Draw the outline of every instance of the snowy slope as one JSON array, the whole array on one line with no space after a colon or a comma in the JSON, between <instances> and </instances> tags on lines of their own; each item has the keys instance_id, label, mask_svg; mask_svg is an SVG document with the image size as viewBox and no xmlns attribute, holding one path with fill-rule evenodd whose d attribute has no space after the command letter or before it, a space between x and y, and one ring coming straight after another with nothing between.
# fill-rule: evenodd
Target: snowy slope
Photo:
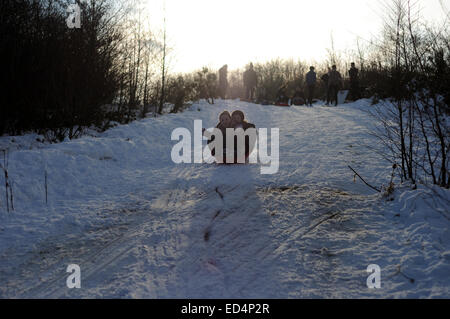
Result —
<instances>
[{"instance_id":1,"label":"snowy slope","mask_svg":"<svg viewBox=\"0 0 450 319\"><path fill-rule=\"evenodd\" d=\"M367 113L371 103L364 101L335 108L283 108L220 100L213 106L200 102L183 114L151 118L116 127L96 136L35 148L12 148L9 157L9 174L13 184L16 211L7 214L4 197L0 197L0 297L25 297L220 298L372 298L450 297L450 270L449 191L421 186L415 191L405 186L397 189L394 202L387 201L358 181L354 182L349 164L376 186L388 183L391 171L390 165L365 147L377 143L368 133L374 120ZM280 128L280 169L276 175L260 175L260 165L223 166L202 164L173 164L170 157L172 145L171 134L175 128L184 127L193 130L194 120L202 119L205 127L214 127L220 110L241 109L258 128ZM82 289L66 289L66 267L70 264L81 265ZM382 289L368 290L366 267L377 263L382 269ZM45 202L44 175L48 174L48 206ZM5 196L4 181L0 176L0 196Z\"/></svg>"}]
</instances>

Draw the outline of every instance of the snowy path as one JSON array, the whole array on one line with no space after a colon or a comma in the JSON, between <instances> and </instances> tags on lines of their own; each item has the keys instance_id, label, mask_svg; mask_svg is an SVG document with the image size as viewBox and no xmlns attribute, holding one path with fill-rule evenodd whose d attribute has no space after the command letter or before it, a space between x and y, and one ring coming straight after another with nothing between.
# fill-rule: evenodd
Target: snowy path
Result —
<instances>
[{"instance_id":1,"label":"snowy path","mask_svg":"<svg viewBox=\"0 0 450 319\"><path fill-rule=\"evenodd\" d=\"M367 133L372 120L367 114L368 103L351 104L338 108L278 108L231 101L218 101L216 106L194 105L189 112L157 119L150 119L115 128L95 138L86 138L34 151L16 151L10 155L10 174L15 178L18 207L14 217L4 212L0 232L0 297L48 297L227 298L450 297L450 242L449 221L444 217L448 208L449 192L442 192L443 202L433 203L434 210L425 205L429 199L426 189L400 192L397 201L387 202L358 181L354 183L352 174L346 166L350 164L377 186L387 182L390 172L389 165L362 146L375 143ZM260 175L260 165L225 166L209 165L174 165L170 160L170 132L177 127L193 128L193 119L202 119L206 127L213 126L220 110L231 110L243 109L250 121L262 128L280 127L280 169L277 175ZM30 164L44 156L52 178L50 209L41 203L42 185L32 185L41 172ZM82 289L68 290L65 286L67 264L80 264L82 275ZM382 267L382 290L368 290L366 267L376 263Z\"/></svg>"}]
</instances>

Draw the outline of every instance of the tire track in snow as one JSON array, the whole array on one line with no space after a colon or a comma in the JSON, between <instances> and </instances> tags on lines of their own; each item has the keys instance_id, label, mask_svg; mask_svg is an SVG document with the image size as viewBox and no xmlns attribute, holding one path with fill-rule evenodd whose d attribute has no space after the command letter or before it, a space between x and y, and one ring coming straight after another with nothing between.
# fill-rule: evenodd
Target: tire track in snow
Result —
<instances>
[{"instance_id":1,"label":"tire track in snow","mask_svg":"<svg viewBox=\"0 0 450 319\"><path fill-rule=\"evenodd\" d=\"M56 239L54 241L60 245L60 250L53 252L52 260L62 258L63 260L54 262L49 267L38 269L36 274L36 269L31 269L30 272L33 277L45 277L39 282L29 287L23 287L15 293L15 297L28 298L34 298L38 297L47 298L56 298L62 296L69 291L66 286L66 279L69 274L65 272L68 264L75 263L80 265L82 272L82 282L89 282L90 278L110 265L119 259L134 247L139 240L142 240L143 229L149 228L153 224L163 225L163 213L156 211L152 211L147 215L135 217L126 228L117 235L112 234L113 238L100 246L90 249L89 246L91 240L80 234L80 237L60 240ZM188 193L189 189L182 189L181 191L167 192L169 195L167 202L174 206L167 205L171 210L183 206L184 200ZM81 250L88 250L84 252L72 252L73 248L79 245ZM131 210L140 211L149 211L148 208L134 208ZM100 233L105 229L100 226Z\"/></svg>"},{"instance_id":2,"label":"tire track in snow","mask_svg":"<svg viewBox=\"0 0 450 319\"><path fill-rule=\"evenodd\" d=\"M141 224L145 218L139 218L125 231L112 240L106 243L99 248L89 249L84 253L71 255L71 250L75 244L71 241L67 242L67 246L60 253L66 252L69 256L64 256L64 260L52 265L51 267L39 272L44 273L52 270L56 272L52 277L37 285L29 289L26 289L19 293L20 296L26 298L57 298L62 296L67 292L66 279L69 274L66 272L66 268L69 263L75 263L80 265L82 273L82 281L88 281L90 277L116 260L127 252L135 243L132 239L135 234L139 233L139 229L146 227L146 224ZM84 248L89 247L89 239L85 240L81 237L81 244Z\"/></svg>"}]
</instances>

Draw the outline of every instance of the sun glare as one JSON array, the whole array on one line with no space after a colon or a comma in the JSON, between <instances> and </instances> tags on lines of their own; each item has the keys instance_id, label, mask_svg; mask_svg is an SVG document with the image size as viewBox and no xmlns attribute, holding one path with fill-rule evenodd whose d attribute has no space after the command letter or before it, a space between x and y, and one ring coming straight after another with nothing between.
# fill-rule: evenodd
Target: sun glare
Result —
<instances>
[{"instance_id":1,"label":"sun glare","mask_svg":"<svg viewBox=\"0 0 450 319\"><path fill-rule=\"evenodd\" d=\"M174 49L174 58L172 69L176 72L192 71L206 65L217 68L226 63L232 68L241 67L250 61L264 61L274 58L291 58L309 61L321 61L326 55L333 36L336 50L354 50L357 38L364 42L379 31L383 12L381 1L375 0L346 0L342 1L328 0L232 0L225 1L212 0L165 0L168 36ZM439 0L421 0L422 15L429 20L436 20L442 18ZM150 17L155 25L161 24L163 14L164 0L149 0L147 4Z\"/></svg>"}]
</instances>

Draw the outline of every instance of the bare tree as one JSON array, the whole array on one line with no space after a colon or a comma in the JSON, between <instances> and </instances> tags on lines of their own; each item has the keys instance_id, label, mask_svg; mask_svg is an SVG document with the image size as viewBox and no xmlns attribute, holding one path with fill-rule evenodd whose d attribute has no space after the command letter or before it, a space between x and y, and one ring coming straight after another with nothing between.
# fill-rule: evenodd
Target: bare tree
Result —
<instances>
[{"instance_id":1,"label":"bare tree","mask_svg":"<svg viewBox=\"0 0 450 319\"><path fill-rule=\"evenodd\" d=\"M166 96L165 88L166 88L166 75L167 69L166 71L167 45L166 41L167 39L167 31L165 3L164 1L164 11L163 32L163 45L162 52L161 73L161 92L159 102L158 114L162 114Z\"/></svg>"},{"instance_id":2,"label":"bare tree","mask_svg":"<svg viewBox=\"0 0 450 319\"><path fill-rule=\"evenodd\" d=\"M386 48L384 56L388 76L386 81L391 92L392 99L384 102L376 110L375 114L381 125L382 129L374 133L381 139L381 153L384 147L386 157L390 157L392 162L399 164L400 176L402 180L409 180L414 183L419 179L424 180L430 178L433 183L445 187L450 187L448 167L449 159L449 127L445 118L449 115L450 95L448 85L443 84L449 82L450 61L450 51L448 47L448 36L441 32L435 33L420 23L419 13L414 3L409 0L393 0L385 3L389 13L385 21L384 44Z\"/></svg>"}]
</instances>

